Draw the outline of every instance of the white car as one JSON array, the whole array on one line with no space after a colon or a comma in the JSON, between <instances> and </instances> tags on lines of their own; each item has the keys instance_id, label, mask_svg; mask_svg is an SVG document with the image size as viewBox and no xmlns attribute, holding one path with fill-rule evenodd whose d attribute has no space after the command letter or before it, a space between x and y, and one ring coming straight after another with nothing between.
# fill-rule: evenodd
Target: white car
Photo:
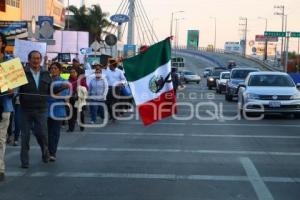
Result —
<instances>
[{"instance_id":1,"label":"white car","mask_svg":"<svg viewBox=\"0 0 300 200\"><path fill-rule=\"evenodd\" d=\"M226 72L221 72L220 77L220 78L216 80L216 92L220 94L224 91L226 91L226 84L227 82L230 78L230 72L228 71L224 71Z\"/></svg>"},{"instance_id":2,"label":"white car","mask_svg":"<svg viewBox=\"0 0 300 200\"><path fill-rule=\"evenodd\" d=\"M258 114L267 113L290 113L295 114L296 117L299 117L300 113L300 84L296 85L292 79L287 73L279 72L251 72L247 77L244 83L239 84L238 100L240 107L242 113L254 113Z\"/></svg>"},{"instance_id":3,"label":"white car","mask_svg":"<svg viewBox=\"0 0 300 200\"><path fill-rule=\"evenodd\" d=\"M184 71L182 72L183 80L185 83L193 82L197 82L195 83L199 84L201 80L201 77L193 72L189 71Z\"/></svg>"}]
</instances>

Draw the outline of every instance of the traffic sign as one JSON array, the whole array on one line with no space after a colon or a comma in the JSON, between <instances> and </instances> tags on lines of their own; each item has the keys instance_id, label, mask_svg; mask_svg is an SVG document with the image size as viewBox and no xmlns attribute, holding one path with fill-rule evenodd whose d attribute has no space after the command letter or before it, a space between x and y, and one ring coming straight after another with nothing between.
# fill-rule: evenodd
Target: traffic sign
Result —
<instances>
[{"instance_id":1,"label":"traffic sign","mask_svg":"<svg viewBox=\"0 0 300 200\"><path fill-rule=\"evenodd\" d=\"M293 37L300 38L300 32L291 32L291 37Z\"/></svg>"},{"instance_id":2,"label":"traffic sign","mask_svg":"<svg viewBox=\"0 0 300 200\"><path fill-rule=\"evenodd\" d=\"M263 34L266 36L279 37L286 37L286 32L273 32L267 31Z\"/></svg>"},{"instance_id":3,"label":"traffic sign","mask_svg":"<svg viewBox=\"0 0 300 200\"><path fill-rule=\"evenodd\" d=\"M54 31L53 25L54 21L53 16L39 16L38 19L38 23L40 28L39 29L39 39L49 40L53 40L53 36L55 29Z\"/></svg>"},{"instance_id":4,"label":"traffic sign","mask_svg":"<svg viewBox=\"0 0 300 200\"><path fill-rule=\"evenodd\" d=\"M116 45L116 44L118 40L116 36L112 34L108 34L105 38L105 41L108 46L112 46Z\"/></svg>"}]
</instances>

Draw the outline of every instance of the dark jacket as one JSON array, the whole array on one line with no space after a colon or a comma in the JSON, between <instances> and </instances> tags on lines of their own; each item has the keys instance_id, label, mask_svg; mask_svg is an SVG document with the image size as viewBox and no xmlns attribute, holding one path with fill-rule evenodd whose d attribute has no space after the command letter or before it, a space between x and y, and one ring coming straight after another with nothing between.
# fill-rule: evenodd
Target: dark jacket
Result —
<instances>
[{"instance_id":1,"label":"dark jacket","mask_svg":"<svg viewBox=\"0 0 300 200\"><path fill-rule=\"evenodd\" d=\"M176 91L177 90L179 85L181 85L181 83L179 79L178 74L176 72L172 72L171 74L172 84L173 82L173 87Z\"/></svg>"},{"instance_id":2,"label":"dark jacket","mask_svg":"<svg viewBox=\"0 0 300 200\"><path fill-rule=\"evenodd\" d=\"M51 85L52 81L50 75L48 71L41 71L40 74L39 84L39 88L36 87L35 81L31 72L28 68L25 72L28 82L26 85L21 86L19 91L20 95L20 100L21 108L25 111L47 111L48 105L48 100L50 93Z\"/></svg>"}]
</instances>

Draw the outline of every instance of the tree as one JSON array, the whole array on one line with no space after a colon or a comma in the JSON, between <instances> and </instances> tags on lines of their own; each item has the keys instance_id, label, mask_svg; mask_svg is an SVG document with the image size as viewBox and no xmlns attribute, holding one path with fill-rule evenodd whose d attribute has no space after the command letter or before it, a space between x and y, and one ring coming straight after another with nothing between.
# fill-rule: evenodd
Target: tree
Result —
<instances>
[{"instance_id":1,"label":"tree","mask_svg":"<svg viewBox=\"0 0 300 200\"><path fill-rule=\"evenodd\" d=\"M71 30L80 31L85 31L89 32L90 42L97 40L98 42L102 40L101 35L102 37L102 33L104 33L106 28L107 28L114 25L112 24L111 24L107 18L109 14L102 11L100 5L92 5L92 7L88 8L84 6L78 8L72 5L68 7L68 10L72 13L73 13L72 17L68 16L70 17L70 28Z\"/></svg>"}]
</instances>

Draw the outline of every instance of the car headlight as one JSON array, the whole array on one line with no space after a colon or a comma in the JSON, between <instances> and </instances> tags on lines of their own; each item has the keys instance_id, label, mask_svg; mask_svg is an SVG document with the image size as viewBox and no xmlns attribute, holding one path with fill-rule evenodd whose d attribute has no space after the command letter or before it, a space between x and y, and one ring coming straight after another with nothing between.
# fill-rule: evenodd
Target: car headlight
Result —
<instances>
[{"instance_id":1,"label":"car headlight","mask_svg":"<svg viewBox=\"0 0 300 200\"><path fill-rule=\"evenodd\" d=\"M214 78L210 77L207 79L212 82L213 80L214 82Z\"/></svg>"},{"instance_id":2,"label":"car headlight","mask_svg":"<svg viewBox=\"0 0 300 200\"><path fill-rule=\"evenodd\" d=\"M300 93L298 93L294 95L289 99L294 100L300 100Z\"/></svg>"},{"instance_id":3,"label":"car headlight","mask_svg":"<svg viewBox=\"0 0 300 200\"><path fill-rule=\"evenodd\" d=\"M247 93L246 95L247 99L255 99L255 100L259 99L259 95L251 93Z\"/></svg>"}]
</instances>

